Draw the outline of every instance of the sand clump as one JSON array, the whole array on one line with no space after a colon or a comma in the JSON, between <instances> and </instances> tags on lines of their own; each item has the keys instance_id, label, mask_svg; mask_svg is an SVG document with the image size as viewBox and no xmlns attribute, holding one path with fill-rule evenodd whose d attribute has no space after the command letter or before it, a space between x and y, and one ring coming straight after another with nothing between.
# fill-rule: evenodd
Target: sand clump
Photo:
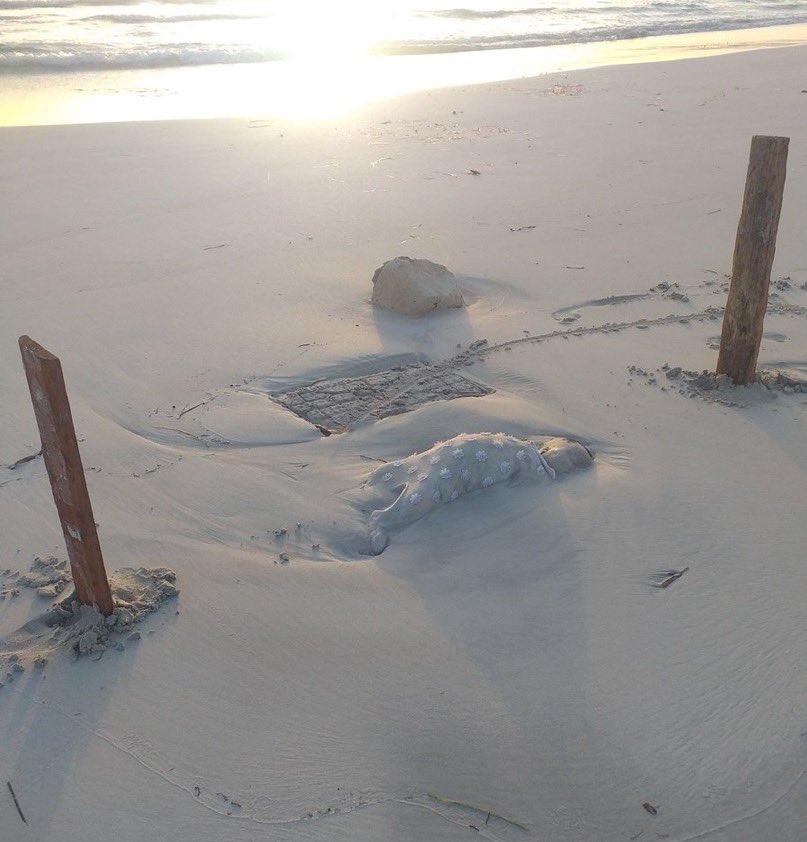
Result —
<instances>
[{"instance_id":1,"label":"sand clump","mask_svg":"<svg viewBox=\"0 0 807 842\"><path fill-rule=\"evenodd\" d=\"M728 406L743 406L775 400L778 393L789 395L807 392L807 379L778 370L759 369L753 382L745 386L735 385L726 374L717 374L709 370L695 371L666 363L653 372L634 365L627 366L630 376L640 378L650 386L659 386L662 391L676 391L682 395Z\"/></svg>"},{"instance_id":2,"label":"sand clump","mask_svg":"<svg viewBox=\"0 0 807 842\"><path fill-rule=\"evenodd\" d=\"M464 302L459 285L454 275L444 266L428 260L401 256L386 262L376 270L372 279L373 289L371 300L374 306L411 317L419 317L435 311L464 307Z\"/></svg>"},{"instance_id":3,"label":"sand clump","mask_svg":"<svg viewBox=\"0 0 807 842\"><path fill-rule=\"evenodd\" d=\"M10 580L12 584L5 582L0 586L0 598L18 596L21 588L35 589L38 595L45 598L52 598L58 596L67 586L71 579L67 560L51 556L44 558L36 556L28 573L23 574L13 573L9 570L4 571L3 577Z\"/></svg>"},{"instance_id":4,"label":"sand clump","mask_svg":"<svg viewBox=\"0 0 807 842\"><path fill-rule=\"evenodd\" d=\"M141 634L132 628L168 600L177 597L179 592L174 571L167 568L141 568L122 568L110 576L110 583L115 607L112 614L106 617L100 614L95 607L80 604L73 592L57 603L42 616L34 619L4 639L0 639L0 662L5 668L5 680L13 680L14 674L23 671L26 661L42 667L58 650L71 650L77 657L96 655L99 659L107 649L114 648L121 651L125 648L124 641L137 641ZM44 560L36 558L32 567L32 574L13 577L17 583L33 579L33 584L23 586L36 587ZM48 563L58 559L47 559L44 566L62 571L68 568Z\"/></svg>"},{"instance_id":5,"label":"sand clump","mask_svg":"<svg viewBox=\"0 0 807 842\"><path fill-rule=\"evenodd\" d=\"M659 293L663 299L675 301L679 301L683 303L689 303L690 299L688 295L680 290L680 285L676 282L669 282L663 281L648 290L652 293Z\"/></svg>"}]
</instances>

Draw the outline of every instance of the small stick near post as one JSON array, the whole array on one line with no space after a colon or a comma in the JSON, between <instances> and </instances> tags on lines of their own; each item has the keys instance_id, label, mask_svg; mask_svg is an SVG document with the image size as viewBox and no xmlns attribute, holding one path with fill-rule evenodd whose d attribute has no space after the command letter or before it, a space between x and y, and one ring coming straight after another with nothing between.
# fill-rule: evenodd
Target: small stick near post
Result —
<instances>
[{"instance_id":1,"label":"small stick near post","mask_svg":"<svg viewBox=\"0 0 807 842\"><path fill-rule=\"evenodd\" d=\"M789 137L754 136L752 140L742 210L738 226L733 259L732 276L724 318L716 373L728 375L736 385L746 385L754 380L763 329L763 321L767 306L770 280L785 181Z\"/></svg>"},{"instance_id":2,"label":"small stick near post","mask_svg":"<svg viewBox=\"0 0 807 842\"><path fill-rule=\"evenodd\" d=\"M13 788L11 782L7 780L7 786L12 797L14 804L23 823L28 823L23 813Z\"/></svg>"},{"instance_id":3,"label":"small stick near post","mask_svg":"<svg viewBox=\"0 0 807 842\"><path fill-rule=\"evenodd\" d=\"M114 607L99 542L60 363L59 359L27 336L21 336L19 344L42 444L43 456L64 535L77 597L81 603L96 606L103 615L110 615Z\"/></svg>"}]
</instances>

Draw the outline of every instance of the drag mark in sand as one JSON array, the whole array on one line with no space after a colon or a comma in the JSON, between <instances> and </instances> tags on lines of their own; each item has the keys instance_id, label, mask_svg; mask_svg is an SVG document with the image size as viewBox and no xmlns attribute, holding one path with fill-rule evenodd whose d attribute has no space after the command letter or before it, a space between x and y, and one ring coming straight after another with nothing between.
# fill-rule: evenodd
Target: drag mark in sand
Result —
<instances>
[{"instance_id":1,"label":"drag mark in sand","mask_svg":"<svg viewBox=\"0 0 807 842\"><path fill-rule=\"evenodd\" d=\"M645 330L660 326L691 322L718 321L723 315L724 307L709 306L702 311L586 326L564 327L542 334L524 336L490 345L483 339L478 339L449 359L437 363L424 362L357 378L315 382L274 398L278 402L319 429L323 435L348 432L364 422L414 410L423 404L437 400L471 396L480 397L492 391L490 387L457 374L457 369L472 366L494 352L511 350L523 344L620 332L629 329ZM583 307L614 306L661 294L663 298L679 299L675 285L662 282L648 292L611 296L556 310L552 315L564 324L578 320L579 314L572 312ZM216 445L228 446L230 442L210 433L197 434L177 427L153 425L154 429L170 431L195 440L207 448ZM806 316L807 307L777 300L772 292L767 313L775 315ZM281 362L270 372L270 376L302 356L318 343L305 343L300 352ZM186 414L216 399L217 395L208 395L206 400L181 411ZM221 394L242 389L238 384L230 384ZM244 385L258 378L253 376L244 380ZM324 413L328 418L317 418Z\"/></svg>"},{"instance_id":2,"label":"drag mark in sand","mask_svg":"<svg viewBox=\"0 0 807 842\"><path fill-rule=\"evenodd\" d=\"M523 344L536 344L555 339L614 333L629 329L641 329L689 322L718 321L724 313L724 308L711 306L701 311L688 314L671 314L655 318L644 318L623 322L614 322L591 326L560 329L542 334L526 336L489 345L483 340L477 340L472 346L443 362L430 365L428 377L434 377L436 372L468 366L480 361L489 354L503 350L508 350ZM767 310L768 314L802 316L807 315L807 307L773 300ZM367 419L372 415L381 412L383 408L374 407L372 412L367 412L354 422L346 426L345 431ZM409 391L420 385L421 379L416 379L395 395L393 399L399 399Z\"/></svg>"},{"instance_id":3,"label":"drag mark in sand","mask_svg":"<svg viewBox=\"0 0 807 842\"><path fill-rule=\"evenodd\" d=\"M673 314L653 319L640 319L627 322L609 323L594 326L555 330L547 333L522 337L490 345L484 340L477 340L472 346L443 362L424 366L427 372L421 377L416 377L388 399L387 405L402 398L411 391L421 386L425 381L445 372L461 367L466 367L480 361L489 354L527 344L537 344L559 338L578 337L618 332L625 329L636 328L640 329L678 323L682 321L697 321L716 320L723 314L723 308L710 307L703 311L684 316ZM339 432L345 432L373 416L379 416L384 410L385 406L375 406L347 425ZM795 308L795 310L807 313L807 308ZM791 305L787 305L789 312L794 312Z\"/></svg>"},{"instance_id":4,"label":"drag mark in sand","mask_svg":"<svg viewBox=\"0 0 807 842\"><path fill-rule=\"evenodd\" d=\"M642 318L584 326L579 323L582 309L624 305L649 299L689 303L689 296L678 283L663 281L642 292L617 294L561 307L551 313L561 324L558 329L542 334L524 336L489 345L485 339L477 339L454 356L441 362L420 361L356 377L320 378L281 394L258 389L255 393L266 395L315 427L324 436L348 432L364 422L411 411L426 403L462 397L480 397L493 391L488 385L462 376L457 370L481 362L488 353L513 350L519 344L621 332L628 329L647 330L658 326L720 320L724 312L724 307L710 306L696 312L673 313L655 318ZM215 393L208 392L202 400L189 401L178 414L182 418L229 393L243 391L246 385L257 379L259 375L252 375ZM153 429L171 432L195 441L204 447L231 446L231 442L209 431L197 433L174 426L154 424ZM785 301L779 293L771 290L767 313L773 315L806 316L807 307ZM320 342L300 344L296 353L278 363L269 373L269 377L300 358ZM727 283L706 279L698 287L717 295L727 292ZM781 292L797 291L789 278L781 278L771 285ZM172 406L172 412L161 413L173 421L177 420L177 408ZM767 334L768 338L784 339L784 334ZM807 282L797 289L807 292ZM711 274L717 274L716 270L703 270Z\"/></svg>"},{"instance_id":5,"label":"drag mark in sand","mask_svg":"<svg viewBox=\"0 0 807 842\"><path fill-rule=\"evenodd\" d=\"M304 823L341 816L387 804L414 806L429 810L441 818L453 824L472 829L491 842L505 842L509 839L520 838L527 828L494 812L459 801L444 799L425 791L403 795L370 791L346 793L336 804L306 811L304 815L292 818L261 816L247 801L226 793L227 788L217 784L205 789L199 784L204 782L204 775L180 771L175 764L163 759L148 741L135 734L129 734L125 740L99 729L84 724L55 705L35 695L26 698L90 736L98 739L114 750L133 761L169 785L184 792L201 806L223 818L244 820L254 825L281 827L291 827ZM22 690L7 688L23 697L28 695ZM267 800L256 797L256 801Z\"/></svg>"}]
</instances>

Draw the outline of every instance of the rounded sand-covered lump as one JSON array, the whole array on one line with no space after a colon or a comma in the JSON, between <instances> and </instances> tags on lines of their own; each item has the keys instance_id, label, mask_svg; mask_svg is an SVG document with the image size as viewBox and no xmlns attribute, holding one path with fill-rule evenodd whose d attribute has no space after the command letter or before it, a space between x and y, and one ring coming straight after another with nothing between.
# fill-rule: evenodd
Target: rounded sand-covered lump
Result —
<instances>
[{"instance_id":1,"label":"rounded sand-covered lump","mask_svg":"<svg viewBox=\"0 0 807 842\"><path fill-rule=\"evenodd\" d=\"M535 443L501 433L481 433L460 436L436 444L429 450L384 465L372 473L366 484L378 491L387 492L393 501L386 508L374 510L370 516L370 535L373 552L380 553L388 544L390 531L402 528L426 515L438 505L454 502L461 495L523 475L553 480L557 474L588 466L594 457L582 444L561 438L550 439L539 448Z\"/></svg>"},{"instance_id":2,"label":"rounded sand-covered lump","mask_svg":"<svg viewBox=\"0 0 807 842\"><path fill-rule=\"evenodd\" d=\"M454 275L444 266L428 260L400 256L384 263L375 273L373 280L372 305L411 317L421 316L439 310L464 307L464 303L459 285Z\"/></svg>"}]
</instances>

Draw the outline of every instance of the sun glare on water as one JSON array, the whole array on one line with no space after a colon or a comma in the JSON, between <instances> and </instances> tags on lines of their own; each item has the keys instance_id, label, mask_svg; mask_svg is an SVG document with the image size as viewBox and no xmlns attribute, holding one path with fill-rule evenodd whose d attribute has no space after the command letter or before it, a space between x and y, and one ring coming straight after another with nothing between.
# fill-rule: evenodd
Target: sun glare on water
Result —
<instances>
[{"instance_id":1,"label":"sun glare on water","mask_svg":"<svg viewBox=\"0 0 807 842\"><path fill-rule=\"evenodd\" d=\"M630 63L717 53L734 49L803 43L805 36L783 27L708 36L697 33L651 38L518 48L455 49L492 29L516 26L509 16L484 19L484 9L496 7L481 0L465 0L458 10L439 0L187 0L144 0L133 14L131 5L108 6L119 11L113 22L101 23L72 1L54 5L58 12L32 17L30 43L15 60L42 49L42 65L33 72L6 72L0 63L0 126L219 117L314 120L337 118L369 103L419 91L503 80L611 63ZM101 9L104 0L91 0ZM0 24L7 20L0 8Z\"/></svg>"},{"instance_id":2,"label":"sun glare on water","mask_svg":"<svg viewBox=\"0 0 807 842\"><path fill-rule=\"evenodd\" d=\"M335 116L382 93L383 82L367 72L372 50L382 36L385 4L379 0L350 0L338 3L331 0L311 0L294 4L285 4L268 23L267 42L278 46L284 61L282 83L273 83L273 90L263 92L271 102L272 112L288 118L319 118Z\"/></svg>"},{"instance_id":3,"label":"sun glare on water","mask_svg":"<svg viewBox=\"0 0 807 842\"><path fill-rule=\"evenodd\" d=\"M283 51L290 60L327 67L344 57L353 58L366 54L379 36L382 19L381 11L382 3L365 0L351 0L347 3L330 0L315 0L285 6L271 22L273 32L269 34L271 42L280 44Z\"/></svg>"}]
</instances>

